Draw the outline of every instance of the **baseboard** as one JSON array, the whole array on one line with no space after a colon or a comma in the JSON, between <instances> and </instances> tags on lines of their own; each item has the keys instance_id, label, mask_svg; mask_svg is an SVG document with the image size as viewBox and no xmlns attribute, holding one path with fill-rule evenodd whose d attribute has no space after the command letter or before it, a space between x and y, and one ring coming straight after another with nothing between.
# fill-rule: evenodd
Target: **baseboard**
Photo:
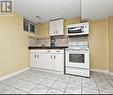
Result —
<instances>
[{"instance_id":1,"label":"baseboard","mask_svg":"<svg viewBox=\"0 0 113 95\"><path fill-rule=\"evenodd\" d=\"M105 70L93 69L91 69L91 71L103 73L105 73L109 74L109 71Z\"/></svg>"},{"instance_id":2,"label":"baseboard","mask_svg":"<svg viewBox=\"0 0 113 95\"><path fill-rule=\"evenodd\" d=\"M113 72L109 72L111 73L109 74L113 76Z\"/></svg>"},{"instance_id":3,"label":"baseboard","mask_svg":"<svg viewBox=\"0 0 113 95\"><path fill-rule=\"evenodd\" d=\"M63 72L56 71L45 69L32 67L30 68L33 69L46 72L52 73L63 74L65 73Z\"/></svg>"},{"instance_id":4,"label":"baseboard","mask_svg":"<svg viewBox=\"0 0 113 95\"><path fill-rule=\"evenodd\" d=\"M30 68L27 68L20 70L16 72L12 73L2 77L0 77L0 81L6 79L15 75L23 72L29 69Z\"/></svg>"}]
</instances>

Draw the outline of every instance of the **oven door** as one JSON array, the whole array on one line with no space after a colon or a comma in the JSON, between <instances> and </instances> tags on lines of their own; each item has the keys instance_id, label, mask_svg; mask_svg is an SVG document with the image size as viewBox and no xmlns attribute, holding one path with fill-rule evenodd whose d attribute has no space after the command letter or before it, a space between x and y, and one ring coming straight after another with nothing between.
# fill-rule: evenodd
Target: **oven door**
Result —
<instances>
[{"instance_id":1,"label":"oven door","mask_svg":"<svg viewBox=\"0 0 113 95\"><path fill-rule=\"evenodd\" d=\"M78 51L74 52L76 51L72 52L67 51L66 54L66 66L69 67L73 67L84 68L89 69L89 52L76 52Z\"/></svg>"}]
</instances>

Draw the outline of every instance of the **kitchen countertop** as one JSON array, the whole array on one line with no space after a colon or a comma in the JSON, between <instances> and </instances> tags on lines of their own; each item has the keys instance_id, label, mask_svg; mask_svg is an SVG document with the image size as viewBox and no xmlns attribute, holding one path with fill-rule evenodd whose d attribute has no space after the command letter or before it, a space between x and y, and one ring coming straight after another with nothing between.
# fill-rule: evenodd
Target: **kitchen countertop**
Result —
<instances>
[{"instance_id":1,"label":"kitchen countertop","mask_svg":"<svg viewBox=\"0 0 113 95\"><path fill-rule=\"evenodd\" d=\"M69 47L67 46L57 46L54 48L48 47L44 47L32 46L27 47L30 49L64 49Z\"/></svg>"}]
</instances>

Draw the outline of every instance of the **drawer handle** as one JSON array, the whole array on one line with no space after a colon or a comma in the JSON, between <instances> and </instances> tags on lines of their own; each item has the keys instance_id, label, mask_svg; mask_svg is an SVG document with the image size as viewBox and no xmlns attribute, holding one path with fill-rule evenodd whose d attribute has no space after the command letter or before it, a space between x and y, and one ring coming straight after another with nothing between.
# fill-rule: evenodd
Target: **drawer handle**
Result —
<instances>
[{"instance_id":1,"label":"drawer handle","mask_svg":"<svg viewBox=\"0 0 113 95\"><path fill-rule=\"evenodd\" d=\"M51 51L46 51L49 52Z\"/></svg>"},{"instance_id":2,"label":"drawer handle","mask_svg":"<svg viewBox=\"0 0 113 95\"><path fill-rule=\"evenodd\" d=\"M57 51L55 52L59 52L61 51Z\"/></svg>"}]
</instances>

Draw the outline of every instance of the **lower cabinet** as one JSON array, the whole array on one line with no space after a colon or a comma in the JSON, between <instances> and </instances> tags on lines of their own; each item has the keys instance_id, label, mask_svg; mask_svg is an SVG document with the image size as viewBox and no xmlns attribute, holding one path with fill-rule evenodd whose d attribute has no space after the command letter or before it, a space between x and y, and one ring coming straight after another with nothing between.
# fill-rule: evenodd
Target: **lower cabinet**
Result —
<instances>
[{"instance_id":1,"label":"lower cabinet","mask_svg":"<svg viewBox=\"0 0 113 95\"><path fill-rule=\"evenodd\" d=\"M44 68L44 70L47 66L46 65L47 61L46 63L46 59L48 56L46 54L40 53L41 54L37 53L38 56L36 60L36 67L40 68Z\"/></svg>"},{"instance_id":2,"label":"lower cabinet","mask_svg":"<svg viewBox=\"0 0 113 95\"><path fill-rule=\"evenodd\" d=\"M37 53L32 51L30 51L30 63L31 67L36 67L37 64L36 64L38 60L37 59Z\"/></svg>"},{"instance_id":3,"label":"lower cabinet","mask_svg":"<svg viewBox=\"0 0 113 95\"><path fill-rule=\"evenodd\" d=\"M45 65L44 68L45 69L53 70L53 65L54 65L52 57L52 54L45 54L43 58L45 58L43 60L45 61L40 63L43 64ZM42 68L43 68L43 67L42 66Z\"/></svg>"},{"instance_id":4,"label":"lower cabinet","mask_svg":"<svg viewBox=\"0 0 113 95\"><path fill-rule=\"evenodd\" d=\"M64 54L55 54L54 57L54 66L53 67L55 68L52 68L56 71L60 71L63 72L64 70Z\"/></svg>"},{"instance_id":5,"label":"lower cabinet","mask_svg":"<svg viewBox=\"0 0 113 95\"><path fill-rule=\"evenodd\" d=\"M46 51L42 53L37 50L36 51L34 50L32 51L31 49L30 54L30 61L31 67L35 67L45 69L58 71L63 72L64 70L64 53L62 52L63 53L60 52L56 53L56 52L52 50L52 54L50 50L49 51L49 52Z\"/></svg>"}]
</instances>

